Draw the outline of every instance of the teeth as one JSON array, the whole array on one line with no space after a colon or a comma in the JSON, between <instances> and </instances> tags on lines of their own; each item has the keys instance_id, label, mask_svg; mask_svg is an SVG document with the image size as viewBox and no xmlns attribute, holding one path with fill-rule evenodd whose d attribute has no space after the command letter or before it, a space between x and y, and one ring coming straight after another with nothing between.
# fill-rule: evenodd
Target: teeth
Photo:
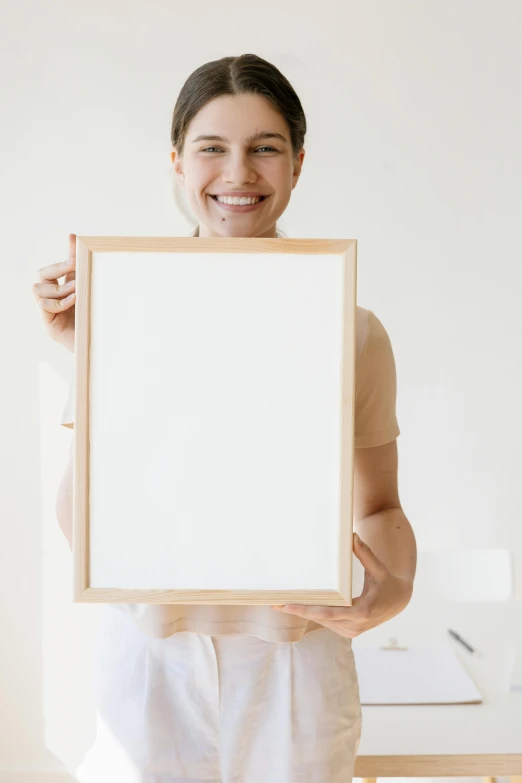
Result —
<instances>
[{"instance_id":1,"label":"teeth","mask_svg":"<svg viewBox=\"0 0 522 783\"><path fill-rule=\"evenodd\" d=\"M259 197L231 197L217 196L217 200L222 203L235 205L239 205L254 204L261 200Z\"/></svg>"}]
</instances>

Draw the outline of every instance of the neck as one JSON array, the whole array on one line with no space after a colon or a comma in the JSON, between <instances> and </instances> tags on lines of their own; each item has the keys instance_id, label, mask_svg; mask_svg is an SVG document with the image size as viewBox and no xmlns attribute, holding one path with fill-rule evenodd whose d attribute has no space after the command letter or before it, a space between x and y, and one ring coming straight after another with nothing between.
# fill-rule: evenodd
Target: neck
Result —
<instances>
[{"instance_id":1,"label":"neck","mask_svg":"<svg viewBox=\"0 0 522 783\"><path fill-rule=\"evenodd\" d=\"M203 223L202 225L198 225L193 235L193 236L204 237L214 237L221 236L209 230ZM278 233L276 223L271 228L259 235L257 238L278 238Z\"/></svg>"}]
</instances>

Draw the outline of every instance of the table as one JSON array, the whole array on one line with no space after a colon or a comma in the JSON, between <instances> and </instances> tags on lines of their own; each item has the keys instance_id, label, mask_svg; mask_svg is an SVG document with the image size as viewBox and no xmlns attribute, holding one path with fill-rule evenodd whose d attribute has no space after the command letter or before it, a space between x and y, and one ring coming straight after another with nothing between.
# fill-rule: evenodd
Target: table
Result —
<instances>
[{"instance_id":1,"label":"table","mask_svg":"<svg viewBox=\"0 0 522 783\"><path fill-rule=\"evenodd\" d=\"M380 777L447 776L510 776L513 783L522 783L522 691L509 691L509 683L517 646L522 644L522 600L482 603L464 603L430 600L415 594L409 605L400 615L352 640L354 649L386 644L392 636L402 645L447 643L451 646L471 676L482 695L483 703L478 705L363 706L363 726L354 775L369 780ZM481 653L481 658L477 659L448 635L447 628L454 629Z\"/></svg>"}]
</instances>

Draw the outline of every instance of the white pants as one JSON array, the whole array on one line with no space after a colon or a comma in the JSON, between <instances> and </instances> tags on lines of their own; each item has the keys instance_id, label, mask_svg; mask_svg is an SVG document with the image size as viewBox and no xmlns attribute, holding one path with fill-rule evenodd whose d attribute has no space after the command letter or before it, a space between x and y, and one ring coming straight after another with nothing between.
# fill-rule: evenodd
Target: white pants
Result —
<instances>
[{"instance_id":1,"label":"white pants","mask_svg":"<svg viewBox=\"0 0 522 783\"><path fill-rule=\"evenodd\" d=\"M273 643L249 635L206 636L183 631L163 640L144 635L118 606L104 606L95 665L94 685L97 704L97 737L76 774L80 783L283 783L350 783L361 731L362 713L351 641L325 628L311 632L295 643Z\"/></svg>"}]
</instances>

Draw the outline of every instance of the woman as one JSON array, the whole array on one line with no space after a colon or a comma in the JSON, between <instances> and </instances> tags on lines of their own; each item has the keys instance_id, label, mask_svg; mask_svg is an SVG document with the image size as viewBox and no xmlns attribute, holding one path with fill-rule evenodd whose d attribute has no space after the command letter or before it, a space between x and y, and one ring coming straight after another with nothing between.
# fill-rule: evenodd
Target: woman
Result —
<instances>
[{"instance_id":1,"label":"woman","mask_svg":"<svg viewBox=\"0 0 522 783\"><path fill-rule=\"evenodd\" d=\"M365 568L364 591L351 607L255 606L106 605L103 609L94 682L98 708L98 736L76 775L85 783L177 783L183 781L219 783L345 783L351 778L361 731L361 709L351 639L401 612L410 600L416 564L415 538L399 502L397 484L396 372L392 348L384 327L372 311L357 307L354 519L362 540L354 535L354 552ZM276 67L256 56L248 54L207 63L195 71L184 84L175 107L171 132L173 172L199 222L193 236L280 237L276 222L286 208L303 166L306 121L298 96ZM74 351L75 235L70 235L69 260L40 270L34 289L50 336ZM57 517L71 545L72 497L72 443L70 457L57 497ZM72 429L73 383L61 423ZM226 203L235 197L246 202Z\"/></svg>"}]
</instances>

